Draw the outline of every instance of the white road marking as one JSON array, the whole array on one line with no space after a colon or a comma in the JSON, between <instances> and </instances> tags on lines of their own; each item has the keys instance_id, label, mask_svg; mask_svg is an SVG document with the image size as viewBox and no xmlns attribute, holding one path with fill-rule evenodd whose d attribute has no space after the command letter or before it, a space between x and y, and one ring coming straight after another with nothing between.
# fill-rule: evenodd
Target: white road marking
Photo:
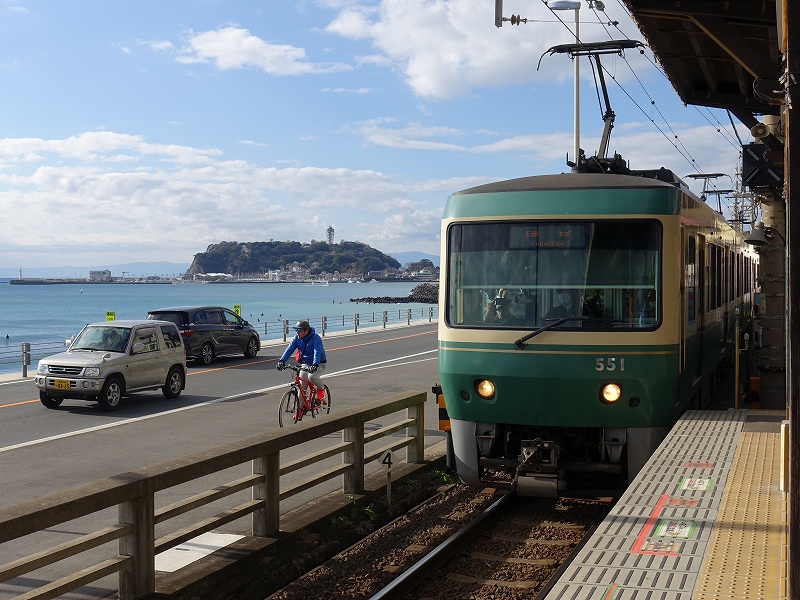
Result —
<instances>
[{"instance_id":1,"label":"white road marking","mask_svg":"<svg viewBox=\"0 0 800 600\"><path fill-rule=\"evenodd\" d=\"M156 555L155 560L155 570L162 572L174 572L210 554L243 538L245 536L239 535L209 532L200 535L177 546Z\"/></svg>"},{"instance_id":2,"label":"white road marking","mask_svg":"<svg viewBox=\"0 0 800 600\"><path fill-rule=\"evenodd\" d=\"M17 379L6 381L0 382L0 386L6 385L10 385L22 383L29 381L33 384L33 380L29 378L28 379L24 378L19 378L21 379Z\"/></svg>"},{"instance_id":3,"label":"white road marking","mask_svg":"<svg viewBox=\"0 0 800 600\"><path fill-rule=\"evenodd\" d=\"M215 399L204 402L153 414L114 422L102 425L30 441L0 448L0 453L12 450L36 445L48 442L120 426L190 410L226 401L263 393L288 387L286 382L278 385ZM323 375L321 379L325 379L383 368L402 366L419 362L436 359L436 356L419 360L397 363L395 361L401 361L437 352L437 349L423 352L374 363Z\"/></svg>"}]
</instances>

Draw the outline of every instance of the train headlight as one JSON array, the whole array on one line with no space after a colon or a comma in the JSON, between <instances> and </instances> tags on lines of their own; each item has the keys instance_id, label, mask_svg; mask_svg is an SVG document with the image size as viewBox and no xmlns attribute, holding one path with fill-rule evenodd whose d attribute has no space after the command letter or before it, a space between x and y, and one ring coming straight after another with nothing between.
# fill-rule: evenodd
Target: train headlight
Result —
<instances>
[{"instance_id":1,"label":"train headlight","mask_svg":"<svg viewBox=\"0 0 800 600\"><path fill-rule=\"evenodd\" d=\"M495 392L495 386L491 381L487 380L478 380L475 385L475 389L480 398L486 400L493 399Z\"/></svg>"},{"instance_id":2,"label":"train headlight","mask_svg":"<svg viewBox=\"0 0 800 600\"><path fill-rule=\"evenodd\" d=\"M609 383L604 385L603 385L600 391L600 398L602 402L610 404L616 403L621 398L622 390L620 385L613 383Z\"/></svg>"}]
</instances>

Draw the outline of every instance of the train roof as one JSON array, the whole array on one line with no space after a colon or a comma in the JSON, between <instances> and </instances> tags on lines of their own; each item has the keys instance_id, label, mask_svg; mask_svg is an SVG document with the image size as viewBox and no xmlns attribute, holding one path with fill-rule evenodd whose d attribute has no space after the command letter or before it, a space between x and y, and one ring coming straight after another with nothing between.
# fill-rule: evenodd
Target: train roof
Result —
<instances>
[{"instance_id":1,"label":"train roof","mask_svg":"<svg viewBox=\"0 0 800 600\"><path fill-rule=\"evenodd\" d=\"M662 168L653 170L631 171L629 175L598 173L571 173L531 176L501 181L482 185L456 192L456 194L469 194L543 190L593 189L624 188L650 188L663 186L677 188L686 193L692 195L685 183L670 170Z\"/></svg>"}]
</instances>

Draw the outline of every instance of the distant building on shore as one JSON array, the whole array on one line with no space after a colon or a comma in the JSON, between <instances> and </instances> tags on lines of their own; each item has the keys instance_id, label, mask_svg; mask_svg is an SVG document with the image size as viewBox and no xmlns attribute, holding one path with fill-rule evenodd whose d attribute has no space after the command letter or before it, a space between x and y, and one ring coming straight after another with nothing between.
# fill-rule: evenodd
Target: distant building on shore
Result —
<instances>
[{"instance_id":1,"label":"distant building on shore","mask_svg":"<svg viewBox=\"0 0 800 600\"><path fill-rule=\"evenodd\" d=\"M112 275L110 270L90 270L88 280L98 282L108 282L112 281Z\"/></svg>"}]
</instances>

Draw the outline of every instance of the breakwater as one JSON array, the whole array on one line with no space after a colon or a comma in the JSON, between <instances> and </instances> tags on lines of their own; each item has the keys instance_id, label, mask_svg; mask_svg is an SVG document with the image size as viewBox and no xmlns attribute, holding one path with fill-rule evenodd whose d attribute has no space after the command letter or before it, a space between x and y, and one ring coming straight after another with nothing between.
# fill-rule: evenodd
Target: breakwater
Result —
<instances>
[{"instance_id":1,"label":"breakwater","mask_svg":"<svg viewBox=\"0 0 800 600\"><path fill-rule=\"evenodd\" d=\"M360 303L378 303L382 304L411 303L416 303L437 304L439 287L435 284L426 283L415 286L410 292L408 296L400 297L382 296L358 298L351 298L349 302Z\"/></svg>"},{"instance_id":2,"label":"breakwater","mask_svg":"<svg viewBox=\"0 0 800 600\"><path fill-rule=\"evenodd\" d=\"M16 279L11 279L7 282L11 285L58 285L69 284L92 285L140 284L146 284L150 285L157 284L172 284L173 281L164 279L150 280L137 280L139 279L105 281L93 280L82 278L20 278Z\"/></svg>"}]
</instances>

